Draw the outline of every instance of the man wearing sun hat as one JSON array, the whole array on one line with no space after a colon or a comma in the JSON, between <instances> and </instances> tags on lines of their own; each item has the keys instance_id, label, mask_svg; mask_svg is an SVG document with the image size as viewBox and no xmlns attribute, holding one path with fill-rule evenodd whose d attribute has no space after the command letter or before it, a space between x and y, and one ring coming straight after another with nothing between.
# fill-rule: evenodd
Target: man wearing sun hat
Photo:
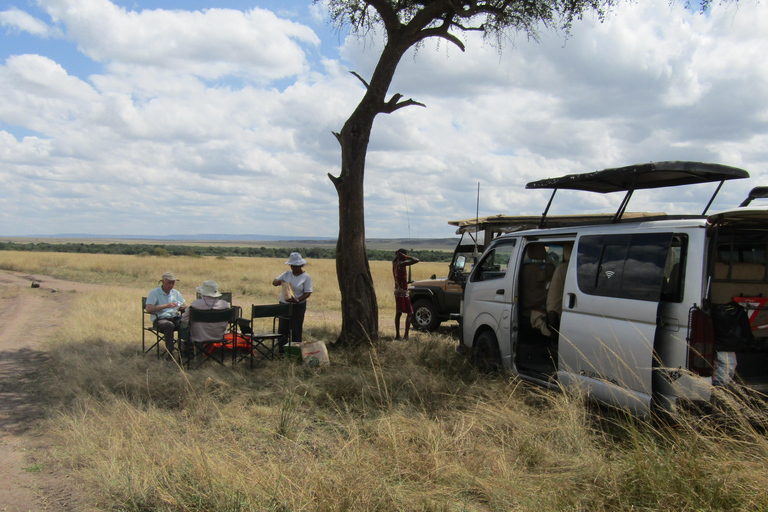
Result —
<instances>
[{"instance_id":1,"label":"man wearing sun hat","mask_svg":"<svg viewBox=\"0 0 768 512\"><path fill-rule=\"evenodd\" d=\"M174 333L179 329L181 322L181 314L187 306L180 292L174 288L177 280L172 272L167 272L162 275L160 282L162 284L148 293L145 310L151 314L151 318L154 328L163 333L165 338L166 348L169 353L173 354L175 344L174 337Z\"/></svg>"},{"instance_id":2,"label":"man wearing sun hat","mask_svg":"<svg viewBox=\"0 0 768 512\"><path fill-rule=\"evenodd\" d=\"M291 338L292 343L302 343L303 325L306 309L306 301L313 292L311 277L302 269L306 263L299 252L292 252L285 264L290 266L291 270L286 271L273 280L273 286L282 286L286 283L280 296L280 303L293 303L291 314L290 325L287 320L280 319L279 330L280 334L286 334L290 328ZM284 351L281 344L280 352Z\"/></svg>"},{"instance_id":3,"label":"man wearing sun hat","mask_svg":"<svg viewBox=\"0 0 768 512\"><path fill-rule=\"evenodd\" d=\"M208 280L195 289L199 292L201 298L194 300L190 305L190 307L199 310L222 310L231 307L225 300L220 299L222 294L218 291L218 285L216 281ZM202 342L209 341L220 341L228 325L228 322L205 323L196 323L192 325L191 336L193 340ZM184 311L181 320L182 324L189 324L189 307Z\"/></svg>"}]
</instances>

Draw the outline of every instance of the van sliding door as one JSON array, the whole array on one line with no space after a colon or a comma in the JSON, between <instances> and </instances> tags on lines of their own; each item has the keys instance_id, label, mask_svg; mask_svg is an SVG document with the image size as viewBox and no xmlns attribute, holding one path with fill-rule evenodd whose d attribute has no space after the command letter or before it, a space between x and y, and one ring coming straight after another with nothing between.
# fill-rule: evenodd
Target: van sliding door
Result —
<instances>
[{"instance_id":1,"label":"van sliding door","mask_svg":"<svg viewBox=\"0 0 768 512\"><path fill-rule=\"evenodd\" d=\"M661 297L665 266L673 233L614 234L581 236L577 241L576 256L566 279L559 351L559 377L561 381L586 385L590 394L598 399L621 406L642 414L651 409L653 354L659 303Z\"/></svg>"}]
</instances>

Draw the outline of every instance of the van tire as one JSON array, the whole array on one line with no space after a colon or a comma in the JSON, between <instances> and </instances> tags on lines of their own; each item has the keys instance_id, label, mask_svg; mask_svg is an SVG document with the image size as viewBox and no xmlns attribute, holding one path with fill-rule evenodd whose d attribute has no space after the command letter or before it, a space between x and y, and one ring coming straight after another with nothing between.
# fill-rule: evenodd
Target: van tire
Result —
<instances>
[{"instance_id":1,"label":"van tire","mask_svg":"<svg viewBox=\"0 0 768 512\"><path fill-rule=\"evenodd\" d=\"M433 332L437 330L440 325L440 321L435 307L431 300L427 299L420 299L415 302L413 308L414 312L412 316L412 324L415 329L421 331Z\"/></svg>"},{"instance_id":2,"label":"van tire","mask_svg":"<svg viewBox=\"0 0 768 512\"><path fill-rule=\"evenodd\" d=\"M498 343L495 336L492 331L486 330L479 335L476 341L473 356L473 361L476 368L482 373L490 374L499 372L502 366Z\"/></svg>"}]
</instances>

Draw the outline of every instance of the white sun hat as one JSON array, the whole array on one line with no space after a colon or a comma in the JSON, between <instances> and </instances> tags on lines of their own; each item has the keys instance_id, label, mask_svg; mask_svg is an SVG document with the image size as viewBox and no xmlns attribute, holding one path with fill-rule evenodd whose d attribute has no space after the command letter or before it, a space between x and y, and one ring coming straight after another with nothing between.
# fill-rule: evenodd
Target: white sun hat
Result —
<instances>
[{"instance_id":1,"label":"white sun hat","mask_svg":"<svg viewBox=\"0 0 768 512\"><path fill-rule=\"evenodd\" d=\"M307 264L306 260L304 260L299 252L294 252L290 254L289 260L284 263L291 266L303 266Z\"/></svg>"},{"instance_id":2,"label":"white sun hat","mask_svg":"<svg viewBox=\"0 0 768 512\"><path fill-rule=\"evenodd\" d=\"M203 296L212 297L219 297L222 295L218 290L218 285L215 281L211 280L207 280L200 286L195 289Z\"/></svg>"}]
</instances>

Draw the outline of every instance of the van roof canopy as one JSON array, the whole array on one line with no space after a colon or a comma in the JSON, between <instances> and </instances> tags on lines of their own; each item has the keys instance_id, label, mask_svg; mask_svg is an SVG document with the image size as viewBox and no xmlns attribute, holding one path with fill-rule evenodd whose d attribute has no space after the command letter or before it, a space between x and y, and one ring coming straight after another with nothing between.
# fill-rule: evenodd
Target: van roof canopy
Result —
<instances>
[{"instance_id":1,"label":"van roof canopy","mask_svg":"<svg viewBox=\"0 0 768 512\"><path fill-rule=\"evenodd\" d=\"M616 168L611 168L587 173L567 175L559 178L551 178L528 183L526 189L569 189L605 193L677 186L722 181L749 177L749 173L743 169L719 164L683 161L667 161L639 164Z\"/></svg>"},{"instance_id":2,"label":"van roof canopy","mask_svg":"<svg viewBox=\"0 0 768 512\"><path fill-rule=\"evenodd\" d=\"M724 182L731 179L749 178L749 173L742 169L719 164L684 161L664 161L639 164L618 168L611 168L588 173L567 175L562 177L546 179L528 183L526 189L553 189L552 195L540 220L540 225L543 226L554 196L558 189L566 189L605 193L625 191L627 192L613 219L616 223L623 216L632 193L636 190L669 187L703 183L720 182L701 215L705 215Z\"/></svg>"}]
</instances>

